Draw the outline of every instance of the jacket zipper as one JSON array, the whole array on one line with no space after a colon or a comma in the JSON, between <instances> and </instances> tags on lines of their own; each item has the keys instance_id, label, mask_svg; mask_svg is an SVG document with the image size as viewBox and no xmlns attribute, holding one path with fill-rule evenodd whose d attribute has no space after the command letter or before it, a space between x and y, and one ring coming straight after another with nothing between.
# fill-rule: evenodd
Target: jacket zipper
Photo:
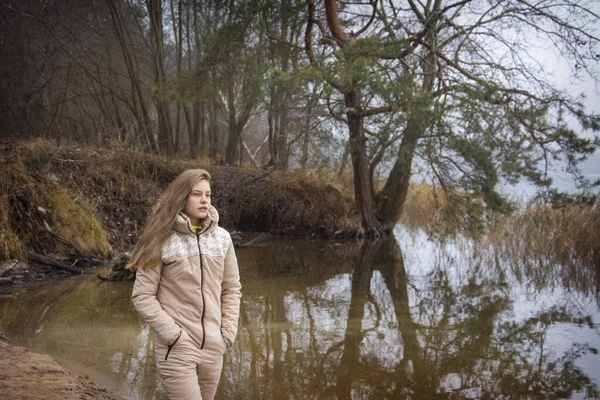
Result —
<instances>
[{"instance_id":1,"label":"jacket zipper","mask_svg":"<svg viewBox=\"0 0 600 400\"><path fill-rule=\"evenodd\" d=\"M203 268L202 253L199 239L201 232L196 231L197 244L199 252L200 265L201 279L201 284L202 306L201 324L203 336L202 337L202 341L200 349L204 349L205 339L205 329L204 325L205 311L205 299L203 287L204 283ZM205 231L209 229L212 224L212 220L211 222Z\"/></svg>"},{"instance_id":2,"label":"jacket zipper","mask_svg":"<svg viewBox=\"0 0 600 400\"><path fill-rule=\"evenodd\" d=\"M205 337L204 319L205 315L205 300L203 286L204 283L203 270L202 253L199 240L200 236L200 232L196 233L200 261L201 283L202 307L201 323L203 335L202 340L201 347L199 348L204 349Z\"/></svg>"},{"instance_id":3,"label":"jacket zipper","mask_svg":"<svg viewBox=\"0 0 600 400\"><path fill-rule=\"evenodd\" d=\"M172 349L180 338L182 334L183 330L181 330L178 337L176 339L172 344L168 346L168 349L165 356L165 361L167 360L170 353Z\"/></svg>"}]
</instances>

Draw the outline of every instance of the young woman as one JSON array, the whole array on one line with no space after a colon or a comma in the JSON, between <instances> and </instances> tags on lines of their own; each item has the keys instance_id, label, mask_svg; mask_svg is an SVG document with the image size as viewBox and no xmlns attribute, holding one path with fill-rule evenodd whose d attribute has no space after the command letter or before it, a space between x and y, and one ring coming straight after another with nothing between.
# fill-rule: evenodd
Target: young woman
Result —
<instances>
[{"instance_id":1,"label":"young woman","mask_svg":"<svg viewBox=\"0 0 600 400\"><path fill-rule=\"evenodd\" d=\"M157 205L133 251L130 266L138 269L132 295L132 303L145 322L156 331L155 352L158 372L169 399L213 399L221 375L224 351L233 344L237 333L241 291L237 261L230 234L218 225L219 216L215 208L211 206L210 176L204 169L185 170L170 185Z\"/></svg>"}]
</instances>

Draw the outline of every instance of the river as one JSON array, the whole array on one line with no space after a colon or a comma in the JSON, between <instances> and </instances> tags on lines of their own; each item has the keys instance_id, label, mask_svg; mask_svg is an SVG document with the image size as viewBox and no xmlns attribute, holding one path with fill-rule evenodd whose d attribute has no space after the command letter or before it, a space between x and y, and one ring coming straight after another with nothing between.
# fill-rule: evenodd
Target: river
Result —
<instances>
[{"instance_id":1,"label":"river","mask_svg":"<svg viewBox=\"0 0 600 400\"><path fill-rule=\"evenodd\" d=\"M600 332L599 273L563 265L533 262L524 266L482 251L465 238L434 240L419 232L397 228L394 239L376 242L287 240L271 242L262 247L237 249L243 288L239 333L235 345L227 351L217 399L343 399L574 398L598 397L596 386L600 384ZM153 352L153 332L140 321L130 302L132 282L103 283L92 275L34 284L17 297L0 297L0 329L15 343L54 356L59 362L130 399L166 399L156 377Z\"/></svg>"}]
</instances>

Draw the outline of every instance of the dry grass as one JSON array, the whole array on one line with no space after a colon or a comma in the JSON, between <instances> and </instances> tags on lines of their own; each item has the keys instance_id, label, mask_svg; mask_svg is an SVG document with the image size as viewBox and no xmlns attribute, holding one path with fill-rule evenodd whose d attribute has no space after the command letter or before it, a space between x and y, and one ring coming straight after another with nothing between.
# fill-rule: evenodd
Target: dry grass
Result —
<instances>
[{"instance_id":1,"label":"dry grass","mask_svg":"<svg viewBox=\"0 0 600 400\"><path fill-rule=\"evenodd\" d=\"M537 265L549 263L575 267L580 266L593 266L600 270L600 206L596 205L569 205L561 208L555 209L540 201L532 201L525 205L511 216L506 218L499 218L491 224L489 232L483 240L485 244L493 246L498 254L525 263L535 262Z\"/></svg>"},{"instance_id":2,"label":"dry grass","mask_svg":"<svg viewBox=\"0 0 600 400\"><path fill-rule=\"evenodd\" d=\"M23 163L16 156L13 155L0 158L0 191L1 195L0 200L0 261L10 259L26 260L26 244L23 239L19 234L19 214L14 206L18 204L18 198L24 195L24 193L29 191L28 185L23 185L23 181L28 182L28 177Z\"/></svg>"},{"instance_id":3,"label":"dry grass","mask_svg":"<svg viewBox=\"0 0 600 400\"><path fill-rule=\"evenodd\" d=\"M31 162L40 163L46 154L41 153L41 157L24 156L18 147L4 146L2 150L0 181L0 189L3 194L0 200L0 235L1 241L0 260L11 259L26 260L26 249L42 253L66 250L60 239L71 243L84 253L105 258L113 253L107 239L107 234L90 205L86 203L85 197L75 201L67 189L53 179L48 179L33 172L25 165Z\"/></svg>"},{"instance_id":4,"label":"dry grass","mask_svg":"<svg viewBox=\"0 0 600 400\"><path fill-rule=\"evenodd\" d=\"M409 191L404 206L400 222L404 225L411 227L418 227L428 231L433 230L441 223L441 217L444 213L444 209L448 206L448 201L444 192L431 185L424 183L414 184L410 185Z\"/></svg>"},{"instance_id":5,"label":"dry grass","mask_svg":"<svg viewBox=\"0 0 600 400\"><path fill-rule=\"evenodd\" d=\"M484 208L481 200L467 197L459 193L448 193L437 187L424 183L412 183L410 187L406 201L404 205L400 223L408 227L423 229L430 236L441 238L467 232L472 237L478 237L484 229Z\"/></svg>"},{"instance_id":6,"label":"dry grass","mask_svg":"<svg viewBox=\"0 0 600 400\"><path fill-rule=\"evenodd\" d=\"M221 223L229 228L251 231L264 231L292 236L332 236L335 232L356 230L358 221L353 216L353 194L326 176L308 172L269 171L207 164L201 160L180 158L174 159L152 154L120 150L98 150L63 148L57 148L50 142L37 141L24 144L27 151L44 161L40 167L45 174L52 173L58 175L71 191L83 195L87 192L94 198L91 202L106 219L106 223L134 224L138 230L143 223L151 207L169 183L183 170L191 168L206 168L212 175L213 201L221 215Z\"/></svg>"},{"instance_id":7,"label":"dry grass","mask_svg":"<svg viewBox=\"0 0 600 400\"><path fill-rule=\"evenodd\" d=\"M329 237L357 231L357 219L352 217L354 213L352 194L333 183L314 174L299 171L291 172L268 172L252 170L245 170L246 176L240 175L223 181L213 173L215 192L219 196L217 208L222 211L227 219L235 222L235 227L241 230L265 231L288 236L304 237L308 236L319 237Z\"/></svg>"},{"instance_id":8,"label":"dry grass","mask_svg":"<svg viewBox=\"0 0 600 400\"><path fill-rule=\"evenodd\" d=\"M353 194L331 180L312 173L269 171L206 164L203 160L164 157L153 154L117 149L101 150L86 148L58 147L50 141L37 140L13 145L0 145L4 167L0 179L5 195L0 203L0 222L4 248L1 257L12 258L25 248L40 251L65 248L46 237L39 237L28 232L39 232L44 220L48 222L53 232L79 247L83 252L92 251L98 256L110 255L110 246L120 252L128 249L134 244L154 203L172 180L185 169L204 168L212 174L213 203L220 213L222 226L234 230L264 232L295 237L328 237L356 233L358 220L354 217ZM19 216L13 221L6 220L12 215ZM49 216L39 211L38 206L47 211Z\"/></svg>"},{"instance_id":9,"label":"dry grass","mask_svg":"<svg viewBox=\"0 0 600 400\"><path fill-rule=\"evenodd\" d=\"M465 234L475 240L474 246L483 251L492 250L492 256L498 259L510 260L531 269L546 265L558 265L576 268L583 266L591 266L600 271L600 205L569 205L556 209L541 201L532 201L523 205L510 215L497 215L484 212L481 202L461 200L458 195L448 196L440 189L424 183L411 185L400 223L410 228L418 228L423 230L429 235L442 240L457 234Z\"/></svg>"},{"instance_id":10,"label":"dry grass","mask_svg":"<svg viewBox=\"0 0 600 400\"><path fill-rule=\"evenodd\" d=\"M5 210L0 210L0 214L3 218L0 222L4 227L0 229L0 260L7 260L9 259L26 260L26 249L19 237L11 230L10 226L6 226ZM4 204L0 207L4 208Z\"/></svg>"}]
</instances>

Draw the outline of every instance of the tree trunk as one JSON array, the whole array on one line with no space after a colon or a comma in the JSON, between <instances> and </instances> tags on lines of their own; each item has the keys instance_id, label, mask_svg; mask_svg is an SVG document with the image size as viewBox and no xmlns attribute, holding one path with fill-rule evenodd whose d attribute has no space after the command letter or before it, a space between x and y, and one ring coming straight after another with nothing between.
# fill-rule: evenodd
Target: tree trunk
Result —
<instances>
[{"instance_id":1,"label":"tree trunk","mask_svg":"<svg viewBox=\"0 0 600 400\"><path fill-rule=\"evenodd\" d=\"M300 161L302 170L306 169L308 161L309 153L308 155L309 149L310 141L312 137L311 132L311 125L313 108L316 104L318 100L317 89L317 85L314 85L310 96L308 100L305 117L304 130L304 136L302 146L302 153Z\"/></svg>"},{"instance_id":2,"label":"tree trunk","mask_svg":"<svg viewBox=\"0 0 600 400\"><path fill-rule=\"evenodd\" d=\"M226 149L226 155L225 160L227 164L232 165L238 165L240 158L240 149L241 137L243 130L243 125L239 124L234 124L229 130L228 143Z\"/></svg>"},{"instance_id":3,"label":"tree trunk","mask_svg":"<svg viewBox=\"0 0 600 400\"><path fill-rule=\"evenodd\" d=\"M279 82L277 85L277 91L276 106L278 122L277 143L277 152L276 169L281 170L288 170L288 120L289 104L288 100L289 86L287 82ZM288 41L289 9L289 0L281 0L281 28L280 37L283 42ZM288 46L281 46L281 69L284 74L288 74L289 66L290 51Z\"/></svg>"},{"instance_id":4,"label":"tree trunk","mask_svg":"<svg viewBox=\"0 0 600 400\"><path fill-rule=\"evenodd\" d=\"M217 161L219 143L218 138L219 134L217 117L218 107L216 98L213 98L210 105L209 122L209 130L208 134L209 138L209 156L213 161Z\"/></svg>"},{"instance_id":5,"label":"tree trunk","mask_svg":"<svg viewBox=\"0 0 600 400\"><path fill-rule=\"evenodd\" d=\"M194 101L193 108L194 114L193 123L194 131L194 135L197 139L194 146L198 149L197 153L202 156L204 156L206 152L205 125L205 103L198 101Z\"/></svg>"},{"instance_id":6,"label":"tree trunk","mask_svg":"<svg viewBox=\"0 0 600 400\"><path fill-rule=\"evenodd\" d=\"M278 157L277 152L278 148L277 148L275 139L276 137L275 116L275 101L271 101L268 110L268 142L270 159L266 166L276 165L275 164ZM274 88L271 88L271 99L273 99L275 91Z\"/></svg>"},{"instance_id":7,"label":"tree trunk","mask_svg":"<svg viewBox=\"0 0 600 400\"><path fill-rule=\"evenodd\" d=\"M408 123L399 149L397 158L393 167L382 190L377 197L377 214L384 230L392 230L400 218L405 201L407 197L410 181L413 158L418 139L422 136L423 130L422 124L416 119L419 117L413 116Z\"/></svg>"},{"instance_id":8,"label":"tree trunk","mask_svg":"<svg viewBox=\"0 0 600 400\"><path fill-rule=\"evenodd\" d=\"M343 177L350 154L350 141L348 140L345 145L344 147L344 151L342 157L338 170L337 174L338 178L342 178Z\"/></svg>"},{"instance_id":9,"label":"tree trunk","mask_svg":"<svg viewBox=\"0 0 600 400\"><path fill-rule=\"evenodd\" d=\"M396 161L384 187L377 197L377 213L384 229L389 230L393 229L400 217L409 189L412 166L414 155L418 140L423 136L432 117L428 107L429 102L422 99L413 106L398 153ZM437 62L435 52L431 50L422 61L422 67L425 74L423 85L423 96L427 96L431 93L437 74ZM436 39L435 29L431 29L425 38L432 49L435 49Z\"/></svg>"},{"instance_id":10,"label":"tree trunk","mask_svg":"<svg viewBox=\"0 0 600 400\"><path fill-rule=\"evenodd\" d=\"M133 56L127 44L127 40L130 36L123 18L123 14L121 10L117 8L115 0L106 0L109 7L113 23L124 58L131 84L131 96L133 103L132 112L138 123L138 130L142 132L148 143L158 150L158 145L155 140L152 131L148 109L141 87L139 73L139 68L135 65ZM138 112L138 105L140 109Z\"/></svg>"},{"instance_id":11,"label":"tree trunk","mask_svg":"<svg viewBox=\"0 0 600 400\"><path fill-rule=\"evenodd\" d=\"M175 9L173 0L170 0L171 20L172 20L173 36L175 40L177 67L177 78L182 79L183 35L182 1L177 1L177 18L175 18ZM181 139L183 135L182 133L180 117L181 117L181 109L183 105L183 101L179 98L176 102L175 130L173 134L174 138L174 149L175 153L178 153ZM188 142L191 147L191 140L188 129Z\"/></svg>"},{"instance_id":12,"label":"tree trunk","mask_svg":"<svg viewBox=\"0 0 600 400\"><path fill-rule=\"evenodd\" d=\"M236 163L239 158L239 148L238 146L241 133L236 120L236 110L235 97L233 85L233 82L229 82L227 90L227 108L229 113L228 118L228 137L225 158L225 162L230 165L236 165Z\"/></svg>"},{"instance_id":13,"label":"tree trunk","mask_svg":"<svg viewBox=\"0 0 600 400\"><path fill-rule=\"evenodd\" d=\"M359 109L358 94L356 90L345 94L345 103L348 110L347 115L350 138L350 151L352 158L354 181L355 202L362 226L366 234L372 236L381 236L383 233L382 227L375 215L374 202L371 191L370 172L369 162L366 149L366 138L364 132L364 119L357 110Z\"/></svg>"},{"instance_id":14,"label":"tree trunk","mask_svg":"<svg viewBox=\"0 0 600 400\"><path fill-rule=\"evenodd\" d=\"M311 116L313 103L311 98L308 105L306 113L304 131L304 136L302 144L302 153L300 161L302 171L305 170L307 166L309 146L311 137Z\"/></svg>"},{"instance_id":15,"label":"tree trunk","mask_svg":"<svg viewBox=\"0 0 600 400\"><path fill-rule=\"evenodd\" d=\"M173 138L171 122L171 118L169 106L168 101L160 99L156 99L156 107L158 116L159 138L159 146L161 151L165 152L167 156L171 157L174 153Z\"/></svg>"},{"instance_id":16,"label":"tree trunk","mask_svg":"<svg viewBox=\"0 0 600 400\"><path fill-rule=\"evenodd\" d=\"M189 106L184 103L183 108L189 140L188 156L193 159L197 157L197 145L198 139L196 136L196 131L194 130L193 121L192 111L190 110Z\"/></svg>"},{"instance_id":17,"label":"tree trunk","mask_svg":"<svg viewBox=\"0 0 600 400\"><path fill-rule=\"evenodd\" d=\"M281 170L288 170L288 148L287 150L288 142L287 132L288 118L288 108L286 96L284 93L280 99L282 103L280 108L279 123L279 130L277 134L277 156L276 169Z\"/></svg>"},{"instance_id":18,"label":"tree trunk","mask_svg":"<svg viewBox=\"0 0 600 400\"><path fill-rule=\"evenodd\" d=\"M166 77L164 57L164 49L163 40L164 39L162 1L160 0L146 0L146 4L150 20L152 44L153 68L155 83L161 89L166 83ZM171 116L168 99L167 101L159 94L155 99L156 108L158 116L159 136L159 145L162 150L166 150L166 155L172 156L174 152L173 145L173 135L171 121Z\"/></svg>"}]
</instances>

